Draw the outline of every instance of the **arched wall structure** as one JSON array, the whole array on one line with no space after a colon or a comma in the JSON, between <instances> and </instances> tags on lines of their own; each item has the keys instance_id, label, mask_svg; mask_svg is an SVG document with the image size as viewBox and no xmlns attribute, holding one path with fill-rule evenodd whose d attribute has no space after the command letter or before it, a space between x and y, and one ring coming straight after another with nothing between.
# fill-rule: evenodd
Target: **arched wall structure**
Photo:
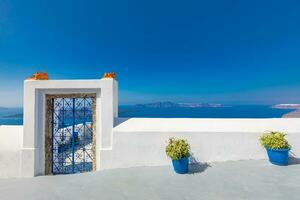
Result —
<instances>
[{"instance_id":1,"label":"arched wall structure","mask_svg":"<svg viewBox=\"0 0 300 200\"><path fill-rule=\"evenodd\" d=\"M118 116L118 85L117 81L111 78L105 78L98 80L26 80L24 83L24 119L23 140L21 149L20 174L21 177L30 177L45 174L45 143L46 109L46 94L77 94L96 93L96 118L95 122L96 132L96 167L98 171L101 165L100 161L101 151L103 150L112 148L112 132L114 121Z\"/></svg>"}]
</instances>

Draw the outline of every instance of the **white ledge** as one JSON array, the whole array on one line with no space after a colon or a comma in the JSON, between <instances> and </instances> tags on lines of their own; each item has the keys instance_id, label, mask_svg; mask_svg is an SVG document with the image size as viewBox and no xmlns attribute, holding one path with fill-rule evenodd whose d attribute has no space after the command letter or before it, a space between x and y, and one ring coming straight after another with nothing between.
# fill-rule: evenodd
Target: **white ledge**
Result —
<instances>
[{"instance_id":1,"label":"white ledge","mask_svg":"<svg viewBox=\"0 0 300 200\"><path fill-rule=\"evenodd\" d=\"M203 118L147 118L117 118L116 121L116 125L113 130L115 132L167 132L171 133L178 132L219 132L223 133L228 132L234 133L235 132L255 132L278 131L282 131L290 133L300 132L300 118L291 118L257 119L217 119L209 118L211 119Z\"/></svg>"}]
</instances>

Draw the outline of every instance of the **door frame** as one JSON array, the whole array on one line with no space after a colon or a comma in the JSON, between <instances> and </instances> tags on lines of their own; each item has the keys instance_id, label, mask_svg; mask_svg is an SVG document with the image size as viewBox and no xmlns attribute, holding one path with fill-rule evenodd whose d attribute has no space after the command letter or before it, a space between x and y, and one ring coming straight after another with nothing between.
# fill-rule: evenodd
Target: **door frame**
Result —
<instances>
[{"instance_id":1,"label":"door frame","mask_svg":"<svg viewBox=\"0 0 300 200\"><path fill-rule=\"evenodd\" d=\"M53 107L52 103L52 99L55 98L92 98L92 109L93 115L92 119L93 127L92 125L93 135L93 142L92 146L93 152L93 170L91 171L96 171L96 140L96 93L74 93L70 94L46 94L45 97L46 97L45 106L46 110L45 115L45 146L45 154L44 152L45 160L45 175L52 175L52 113L52 107Z\"/></svg>"}]
</instances>

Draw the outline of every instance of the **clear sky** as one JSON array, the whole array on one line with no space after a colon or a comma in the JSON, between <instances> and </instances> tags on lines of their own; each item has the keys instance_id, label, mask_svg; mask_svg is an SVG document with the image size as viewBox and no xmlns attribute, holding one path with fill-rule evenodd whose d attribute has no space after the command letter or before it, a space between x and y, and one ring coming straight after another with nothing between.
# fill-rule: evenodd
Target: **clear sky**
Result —
<instances>
[{"instance_id":1,"label":"clear sky","mask_svg":"<svg viewBox=\"0 0 300 200\"><path fill-rule=\"evenodd\" d=\"M248 104L300 103L300 1L264 0L226 0L222 1L216 0L205 1L195 0L178 1L174 0L111 0L107 1L97 0L0 0L0 106L22 106L22 81L36 71L46 71L52 79L91 79L100 78L104 72L115 71L118 76L121 104L127 104L169 100L180 102L200 102Z\"/></svg>"}]
</instances>

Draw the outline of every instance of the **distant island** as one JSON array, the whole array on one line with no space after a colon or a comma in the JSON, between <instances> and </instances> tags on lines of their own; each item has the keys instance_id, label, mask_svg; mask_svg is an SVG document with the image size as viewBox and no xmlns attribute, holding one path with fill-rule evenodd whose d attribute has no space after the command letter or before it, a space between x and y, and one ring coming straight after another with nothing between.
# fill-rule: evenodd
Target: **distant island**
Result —
<instances>
[{"instance_id":1,"label":"distant island","mask_svg":"<svg viewBox=\"0 0 300 200\"><path fill-rule=\"evenodd\" d=\"M222 104L204 103L178 103L167 101L165 102L158 102L142 104L138 104L134 105L137 107L150 108L185 108L210 108L208 107L214 108L223 107L223 105Z\"/></svg>"},{"instance_id":2,"label":"distant island","mask_svg":"<svg viewBox=\"0 0 300 200\"><path fill-rule=\"evenodd\" d=\"M294 110L288 113L283 115L282 118L300 118L300 104L279 104L272 106L272 108L279 109L291 109Z\"/></svg>"},{"instance_id":3,"label":"distant island","mask_svg":"<svg viewBox=\"0 0 300 200\"><path fill-rule=\"evenodd\" d=\"M272 108L281 109L300 109L300 104L275 104L277 105L273 105Z\"/></svg>"},{"instance_id":4,"label":"distant island","mask_svg":"<svg viewBox=\"0 0 300 200\"><path fill-rule=\"evenodd\" d=\"M3 116L3 118L17 118L15 119L23 118L23 113L18 113L20 114L16 114Z\"/></svg>"}]
</instances>

